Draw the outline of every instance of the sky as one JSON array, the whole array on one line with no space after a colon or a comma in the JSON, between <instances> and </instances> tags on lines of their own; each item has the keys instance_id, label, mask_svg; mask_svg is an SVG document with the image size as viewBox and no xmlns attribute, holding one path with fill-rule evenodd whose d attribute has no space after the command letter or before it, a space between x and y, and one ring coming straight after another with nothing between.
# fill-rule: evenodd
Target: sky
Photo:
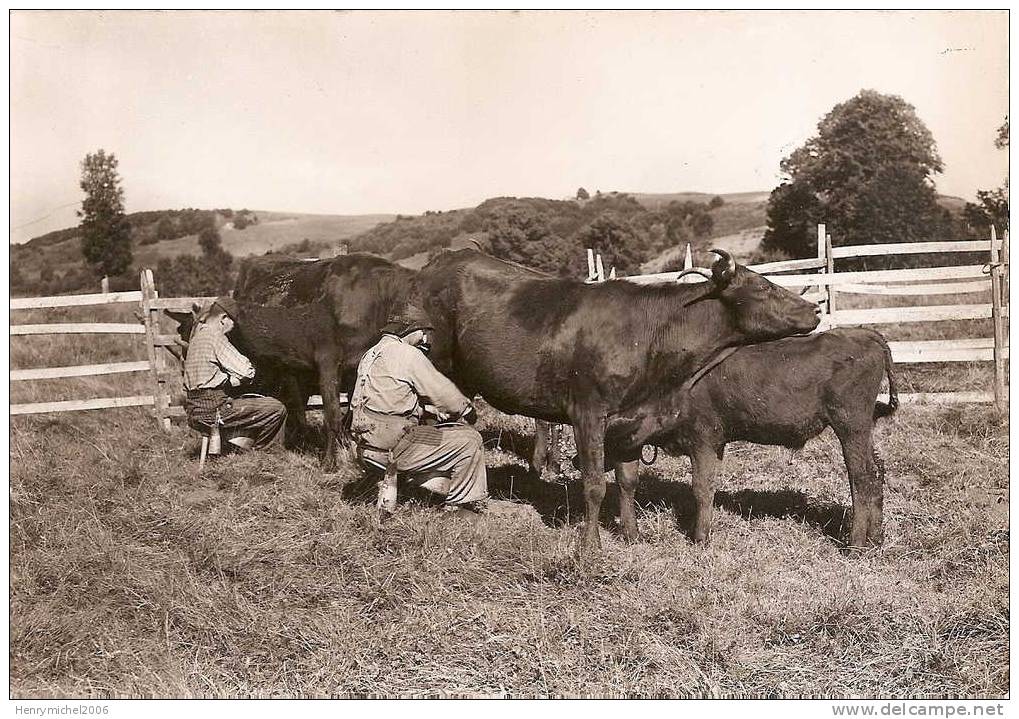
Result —
<instances>
[{"instance_id":1,"label":"sky","mask_svg":"<svg viewBox=\"0 0 1019 719\"><path fill-rule=\"evenodd\" d=\"M779 161L815 134L818 121L837 104L866 89L902 96L933 133L946 169L934 179L940 192L973 200L977 190L1000 186L1008 171L1007 154L992 143L1008 111L1008 11L906 11L388 12L12 11L10 18L10 242L78 224L80 161L100 147L118 157L127 212L195 207L337 214L414 213L468 207L494 196L569 197L581 186L590 191L673 192L769 191L781 181Z\"/></svg>"}]
</instances>

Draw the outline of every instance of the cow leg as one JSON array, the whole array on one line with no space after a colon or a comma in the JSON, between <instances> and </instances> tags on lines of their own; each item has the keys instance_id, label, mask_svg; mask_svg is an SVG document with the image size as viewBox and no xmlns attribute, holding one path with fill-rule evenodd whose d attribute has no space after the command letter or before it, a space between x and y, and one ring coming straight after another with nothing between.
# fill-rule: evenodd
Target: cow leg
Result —
<instances>
[{"instance_id":1,"label":"cow leg","mask_svg":"<svg viewBox=\"0 0 1019 719\"><path fill-rule=\"evenodd\" d=\"M853 517L849 543L851 548L863 548L869 546L880 546L883 541L882 515L883 509L883 482L874 459L873 445L870 426L863 430L858 429L841 432L836 427L836 432L841 444L849 478L853 509Z\"/></svg>"},{"instance_id":2,"label":"cow leg","mask_svg":"<svg viewBox=\"0 0 1019 719\"><path fill-rule=\"evenodd\" d=\"M547 456L550 430L550 423L540 420L535 420L534 449L531 461L531 467L534 472L538 474L543 474Z\"/></svg>"},{"instance_id":3,"label":"cow leg","mask_svg":"<svg viewBox=\"0 0 1019 719\"><path fill-rule=\"evenodd\" d=\"M562 425L553 423L549 424L549 447L547 456L546 467L549 473L553 476L558 476L561 471L560 463L561 457L561 449L560 445Z\"/></svg>"},{"instance_id":4,"label":"cow leg","mask_svg":"<svg viewBox=\"0 0 1019 719\"><path fill-rule=\"evenodd\" d=\"M615 464L615 476L620 494L620 515L624 538L631 543L637 541L639 534L636 521L635 510L635 493L638 481L639 460Z\"/></svg>"},{"instance_id":5,"label":"cow leg","mask_svg":"<svg viewBox=\"0 0 1019 719\"><path fill-rule=\"evenodd\" d=\"M297 444L304 435L306 424L306 411L307 401L302 392L296 375L286 372L281 375L279 379L281 398L287 409L286 444L291 447Z\"/></svg>"},{"instance_id":6,"label":"cow leg","mask_svg":"<svg viewBox=\"0 0 1019 719\"><path fill-rule=\"evenodd\" d=\"M341 420L339 402L339 387L338 364L335 354L331 352L322 352L316 359L319 370L319 380L323 403L326 446L323 462L323 468L327 471L334 471L337 466L337 446L341 433Z\"/></svg>"},{"instance_id":7,"label":"cow leg","mask_svg":"<svg viewBox=\"0 0 1019 719\"><path fill-rule=\"evenodd\" d=\"M706 543L710 538L713 516L713 505L716 488L715 481L720 459L719 455L711 446L700 445L691 453L692 477L692 487L696 505L695 509L696 513L692 539L696 543Z\"/></svg>"},{"instance_id":8,"label":"cow leg","mask_svg":"<svg viewBox=\"0 0 1019 719\"><path fill-rule=\"evenodd\" d=\"M604 474L604 447L605 417L593 415L574 421L574 430L584 486L586 517L582 543L582 548L585 553L594 553L600 551L601 547L599 528L599 518L601 505L606 491L606 484Z\"/></svg>"}]
</instances>

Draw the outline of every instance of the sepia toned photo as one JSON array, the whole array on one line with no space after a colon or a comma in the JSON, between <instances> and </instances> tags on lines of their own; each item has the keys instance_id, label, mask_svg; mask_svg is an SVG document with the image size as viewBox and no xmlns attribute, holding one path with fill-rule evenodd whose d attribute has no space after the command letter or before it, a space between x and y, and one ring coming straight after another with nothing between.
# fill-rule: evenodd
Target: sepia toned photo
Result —
<instances>
[{"instance_id":1,"label":"sepia toned photo","mask_svg":"<svg viewBox=\"0 0 1019 719\"><path fill-rule=\"evenodd\" d=\"M761 707L813 716L1005 716L1009 708L1009 10L861 11L196 11L11 10L9 20L9 709L19 715L149 712L152 699L682 699L662 711L747 712ZM176 703L171 711L238 713L240 702ZM331 702L303 702L296 711L344 711Z\"/></svg>"}]
</instances>

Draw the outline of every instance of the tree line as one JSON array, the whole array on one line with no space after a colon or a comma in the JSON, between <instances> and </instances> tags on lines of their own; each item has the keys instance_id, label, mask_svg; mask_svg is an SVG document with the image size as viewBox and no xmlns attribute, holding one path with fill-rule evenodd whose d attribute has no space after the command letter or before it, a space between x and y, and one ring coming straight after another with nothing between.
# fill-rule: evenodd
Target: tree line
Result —
<instances>
[{"instance_id":1,"label":"tree line","mask_svg":"<svg viewBox=\"0 0 1019 719\"><path fill-rule=\"evenodd\" d=\"M642 264L668 247L687 242L702 245L714 227L712 211L723 204L721 197L707 203L673 201L661 209L650 210L626 193L598 193L594 198L584 199L578 190L578 200L559 200L505 197L489 199L473 209L447 212L428 212L418 217L398 217L395 221L379 225L351 241L358 250L388 255L397 260L421 253L434 254L465 235L475 239L496 257L520 263L550 273L576 276L583 260L585 248L593 248L601 254L605 263L623 273L637 273Z\"/></svg>"}]
</instances>

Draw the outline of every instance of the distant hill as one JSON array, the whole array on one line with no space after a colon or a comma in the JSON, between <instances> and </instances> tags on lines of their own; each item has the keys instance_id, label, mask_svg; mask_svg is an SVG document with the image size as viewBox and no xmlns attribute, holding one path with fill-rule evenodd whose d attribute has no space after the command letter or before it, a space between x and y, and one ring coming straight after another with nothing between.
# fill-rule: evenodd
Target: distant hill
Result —
<instances>
[{"instance_id":1,"label":"distant hill","mask_svg":"<svg viewBox=\"0 0 1019 719\"><path fill-rule=\"evenodd\" d=\"M183 255L201 255L197 232L167 239L156 239L158 226L165 216L176 220L178 230L185 214L212 216L222 239L222 247L236 257L258 255L303 243L319 248L328 247L336 248L377 225L394 219L395 215L332 215L250 210L245 216L255 220L241 229L237 229L239 213L228 210L183 210L179 211L151 211L127 214L132 226L134 264L138 267L154 267L161 258ZM22 244L10 246L12 273L16 271L27 287L37 286L42 276L44 282L60 284L61 278L67 278L62 290L74 290L73 284L89 281L81 277L83 262L80 250L80 236L77 228L68 228L43 235Z\"/></svg>"},{"instance_id":2,"label":"distant hill","mask_svg":"<svg viewBox=\"0 0 1019 719\"><path fill-rule=\"evenodd\" d=\"M670 201L708 203L715 197L721 197L726 204L742 204L767 202L770 192L720 193L716 194L699 192L680 192L676 193L628 193L646 207L653 209L666 206Z\"/></svg>"}]
</instances>

